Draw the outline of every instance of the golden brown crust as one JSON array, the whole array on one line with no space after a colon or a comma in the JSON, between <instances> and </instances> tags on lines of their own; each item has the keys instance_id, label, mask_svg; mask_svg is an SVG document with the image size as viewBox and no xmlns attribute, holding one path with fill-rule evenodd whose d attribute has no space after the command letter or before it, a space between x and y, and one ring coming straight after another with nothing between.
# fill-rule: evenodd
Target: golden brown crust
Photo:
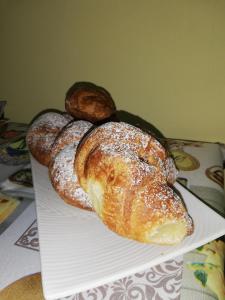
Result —
<instances>
[{"instance_id":1,"label":"golden brown crust","mask_svg":"<svg viewBox=\"0 0 225 300\"><path fill-rule=\"evenodd\" d=\"M147 160L150 165L157 166L162 171L155 176L160 176L167 171L166 170L164 165L166 162L167 154L163 146L153 137L148 134L143 132L139 129L133 126L123 122L108 122L94 129L87 135L82 140L77 150L76 159L76 163L75 167L80 180L83 186L87 185L86 184L85 176L86 168L86 164L88 157L93 150L101 145L107 145L110 150L110 146L113 152L114 148L118 148L118 151L123 152L123 156L127 156L134 152L139 161L146 162Z\"/></svg>"},{"instance_id":2,"label":"golden brown crust","mask_svg":"<svg viewBox=\"0 0 225 300\"><path fill-rule=\"evenodd\" d=\"M43 114L36 118L29 128L27 133L26 140L28 147L31 153L37 161L43 165L48 166L50 159L51 148L57 136L63 127L69 123L72 119L72 117L66 114L62 114L54 112L48 112Z\"/></svg>"},{"instance_id":3,"label":"golden brown crust","mask_svg":"<svg viewBox=\"0 0 225 300\"><path fill-rule=\"evenodd\" d=\"M115 104L110 94L103 88L95 85L91 83L87 83L76 83L71 87L67 93L65 101L65 108L67 112L73 116L78 119L87 120L91 122L97 122L109 118L113 114L114 114L116 109Z\"/></svg>"},{"instance_id":4,"label":"golden brown crust","mask_svg":"<svg viewBox=\"0 0 225 300\"><path fill-rule=\"evenodd\" d=\"M133 239L142 242L164 244L176 244L193 231L193 224L180 197L179 197L167 183L171 180L168 175L167 154L164 148L152 137L138 129L128 124L112 122L99 127L91 132L82 142L79 146L75 161L75 165L80 183L91 199L97 213L105 224L113 231L125 237Z\"/></svg>"},{"instance_id":5,"label":"golden brown crust","mask_svg":"<svg viewBox=\"0 0 225 300\"><path fill-rule=\"evenodd\" d=\"M74 121L63 128L63 129L57 137L52 147L51 152L51 161L49 164L49 175L52 185L61 198L67 203L73 206L89 210L93 210L90 202L87 195L83 190L80 185L73 167L75 155L78 143L84 134L91 128L92 124L86 121Z\"/></svg>"}]
</instances>

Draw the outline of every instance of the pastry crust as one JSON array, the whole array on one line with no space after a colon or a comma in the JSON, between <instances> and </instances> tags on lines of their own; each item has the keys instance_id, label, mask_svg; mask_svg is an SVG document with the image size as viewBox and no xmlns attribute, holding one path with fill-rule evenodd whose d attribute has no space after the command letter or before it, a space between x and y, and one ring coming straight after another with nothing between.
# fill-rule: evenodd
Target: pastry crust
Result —
<instances>
[{"instance_id":1,"label":"pastry crust","mask_svg":"<svg viewBox=\"0 0 225 300\"><path fill-rule=\"evenodd\" d=\"M125 123L109 122L97 128L84 138L77 151L75 162L75 167L80 184L88 194L94 206L95 210L103 222L112 230L122 236L142 242L146 243L169 244L175 244L180 242L186 236L192 233L193 229L193 223L182 200L169 185L174 180L174 176L170 177L168 171L171 167L171 161L168 168L168 155L164 148L156 139L137 128Z\"/></svg>"},{"instance_id":2,"label":"pastry crust","mask_svg":"<svg viewBox=\"0 0 225 300\"><path fill-rule=\"evenodd\" d=\"M50 159L51 148L57 136L63 127L73 120L72 116L66 114L54 112L46 112L41 115L34 120L29 128L27 133L26 140L28 147L31 153L36 160L43 165L48 166Z\"/></svg>"},{"instance_id":3,"label":"pastry crust","mask_svg":"<svg viewBox=\"0 0 225 300\"><path fill-rule=\"evenodd\" d=\"M73 206L89 210L92 210L92 205L87 195L81 187L79 183L75 172L73 167L75 155L78 143L83 136L92 126L91 122L83 121L75 121L68 124L60 133L56 139L52 147L51 152L51 161L49 165L49 175L52 185L61 198L67 203Z\"/></svg>"},{"instance_id":4,"label":"pastry crust","mask_svg":"<svg viewBox=\"0 0 225 300\"><path fill-rule=\"evenodd\" d=\"M90 154L92 154L93 150L99 147L105 147L110 154L120 152L125 158L132 155L138 161L143 165L148 165L157 167L159 170L155 176L155 180L167 180L170 175L168 172L171 167L172 163L168 164L169 156L165 149L155 138L144 132L140 129L124 122L108 122L93 130L82 139L78 148L76 156L75 166L79 179L83 186L86 186L86 163ZM169 180L169 182L174 181L175 175ZM176 169L174 165L173 171L174 173Z\"/></svg>"},{"instance_id":5,"label":"pastry crust","mask_svg":"<svg viewBox=\"0 0 225 300\"><path fill-rule=\"evenodd\" d=\"M68 91L66 95L65 103L65 107L66 111L74 117L78 119L87 120L91 122L96 122L101 121L108 118L115 113L116 109L115 104L110 94L103 88L87 82L78 82L73 85Z\"/></svg>"},{"instance_id":6,"label":"pastry crust","mask_svg":"<svg viewBox=\"0 0 225 300\"><path fill-rule=\"evenodd\" d=\"M60 132L54 142L51 149L51 160L54 160L55 156L62 150L67 146L75 143L80 142L81 138L90 130L93 125L92 123L87 121L79 120L80 121L75 121L71 122L64 127Z\"/></svg>"}]
</instances>

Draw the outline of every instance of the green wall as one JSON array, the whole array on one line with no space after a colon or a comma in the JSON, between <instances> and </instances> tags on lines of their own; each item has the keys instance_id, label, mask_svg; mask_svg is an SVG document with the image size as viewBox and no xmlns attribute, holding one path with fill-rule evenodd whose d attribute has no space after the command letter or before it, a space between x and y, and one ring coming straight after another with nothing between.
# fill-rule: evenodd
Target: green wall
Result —
<instances>
[{"instance_id":1,"label":"green wall","mask_svg":"<svg viewBox=\"0 0 225 300\"><path fill-rule=\"evenodd\" d=\"M0 58L1 62L0 83L0 98L8 101L6 113L9 118L16 121L29 122L36 113L47 108L55 108L64 109L64 98L66 90L75 82L81 80L90 81L103 86L112 94L118 109L122 109L138 115L154 124L167 136L171 137L225 142L225 1L218 0L37 0L0 0L0 29L1 37Z\"/></svg>"}]
</instances>

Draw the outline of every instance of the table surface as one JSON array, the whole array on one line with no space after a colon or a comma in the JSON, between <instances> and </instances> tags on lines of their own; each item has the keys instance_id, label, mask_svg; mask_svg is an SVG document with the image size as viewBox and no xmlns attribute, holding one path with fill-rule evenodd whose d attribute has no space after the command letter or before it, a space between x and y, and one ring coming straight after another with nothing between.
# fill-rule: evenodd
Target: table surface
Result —
<instances>
[{"instance_id":1,"label":"table surface","mask_svg":"<svg viewBox=\"0 0 225 300\"><path fill-rule=\"evenodd\" d=\"M43 297L41 290L40 274L41 270L39 253L38 234L35 205L33 200L34 196L32 188L19 188L7 180L8 176L13 173L22 168L27 168L27 165L10 165L0 164L0 191L7 195L19 196L22 197L25 195L27 200L23 202L23 207L9 223L4 230L0 231L0 243L4 246L0 248L1 266L4 273L0 272L0 290L3 289L0 295L0 299L8 299L13 300L16 294L16 299L20 299L19 294L23 295L21 299L25 300L31 298L24 292L31 288L32 292L32 299L42 299ZM196 194L220 213L224 214L225 208L223 181L223 162L225 154L225 146L218 144L168 139L171 152L179 169L179 181ZM204 274L201 268L197 269L193 268L200 262L203 266L208 258L208 253L205 249L193 251L184 256L184 269L182 268L183 260L179 258L173 267L176 273L172 281L169 281L168 276L164 274L164 283L170 284L179 286L179 281L182 277L181 299L224 299L216 287L200 280L194 275L199 274ZM130 293L130 300L139 288L140 293L150 293L152 286L147 284L148 276L144 282L143 276L142 281L134 282L132 277L117 282L110 286L111 292L110 296L116 291L118 292L117 297L122 296L124 292ZM92 289L92 297L94 295L99 299L107 299L106 290ZM81 294L85 300L91 298L91 291ZM223 243L217 244L217 248L224 252ZM163 278L163 272L155 281L158 282ZM152 299L157 299L160 295L157 296L155 290ZM224 283L220 290L224 291ZM141 290L140 286L146 288ZM22 279L17 282L16 279ZM35 273L38 275L30 275ZM160 274L159 270L156 271Z\"/></svg>"}]
</instances>

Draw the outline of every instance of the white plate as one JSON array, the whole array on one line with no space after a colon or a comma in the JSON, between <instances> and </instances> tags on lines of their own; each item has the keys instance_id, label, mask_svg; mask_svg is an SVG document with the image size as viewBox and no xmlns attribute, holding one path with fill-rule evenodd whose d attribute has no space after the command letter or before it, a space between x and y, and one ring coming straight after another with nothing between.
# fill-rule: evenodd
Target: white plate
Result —
<instances>
[{"instance_id":1,"label":"white plate","mask_svg":"<svg viewBox=\"0 0 225 300\"><path fill-rule=\"evenodd\" d=\"M119 236L107 229L93 212L84 211L66 204L61 200L52 187L48 177L48 170L31 157L38 221L42 275L42 280L44 292L46 299L54 299L71 295L88 289L93 288L146 269L192 250L204 244L225 234L225 219L209 208L188 191L180 185L176 183L176 187L181 192L190 214L194 220L195 228L194 234L187 238L180 244L176 246L162 246L142 244Z\"/></svg>"}]
</instances>

